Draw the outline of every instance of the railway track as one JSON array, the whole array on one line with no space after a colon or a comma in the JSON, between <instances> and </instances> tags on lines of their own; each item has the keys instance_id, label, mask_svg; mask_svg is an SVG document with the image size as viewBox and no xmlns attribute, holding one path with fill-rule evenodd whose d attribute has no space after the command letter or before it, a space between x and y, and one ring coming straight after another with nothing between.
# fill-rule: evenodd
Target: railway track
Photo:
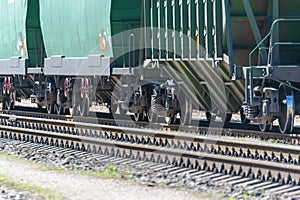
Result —
<instances>
[{"instance_id":1,"label":"railway track","mask_svg":"<svg viewBox=\"0 0 300 200\"><path fill-rule=\"evenodd\" d=\"M118 165L123 164L135 168L139 170L143 169L150 170L153 178L153 174L158 173L160 178L149 179L144 181L151 186L156 183L160 183L164 181L162 177L176 177L176 179L181 179L185 182L189 182L188 188L194 189L192 185L196 184L199 185L213 185L217 187L216 185L229 185L237 190L235 195L239 198L243 198L243 194L246 192L250 194L256 194L261 192L266 193L271 192L270 196L274 198L278 195L281 196L286 193L290 193L296 199L295 193L298 193L298 186L289 185L285 185L281 183L275 183L272 181L264 181L259 179L247 178L243 178L242 176L232 175L232 174L206 170L196 169L198 170L192 169L186 167L170 165L169 163L160 163L139 159L133 160L130 152L125 156L118 157L107 150L102 155L72 150L66 150L62 148L53 146L48 146L46 147L39 144L31 143L20 143L16 146L23 148L33 148L38 150L41 149L52 152L56 154L71 155L77 159L84 158L92 158L102 162L108 162L114 165ZM7 143L8 139L0 139L0 143ZM168 180L168 184L172 185L173 180ZM141 173L146 173L141 171L137 176ZM249 188L249 190L245 190L245 188Z\"/></svg>"},{"instance_id":2,"label":"railway track","mask_svg":"<svg viewBox=\"0 0 300 200\"><path fill-rule=\"evenodd\" d=\"M111 115L107 113L93 113L92 116L94 117L80 117L78 116L74 117L66 115L60 115L37 112L40 109L33 109L31 108L26 111L15 110L7 111L1 111L3 115L0 115L0 118L9 119L7 118L17 119L21 119L20 117L42 118L40 120L49 119L48 124L54 125L58 125L60 124L66 127L72 127L75 125L71 122L86 123L90 123L92 128L94 124L99 124L106 125L127 127L144 128L148 128L158 130L164 130L176 132L176 131L190 133L200 135L212 135L233 137L246 138L258 140L268 141L286 144L299 145L300 143L300 136L298 133L300 130L296 129L293 134L282 134L278 133L278 127L274 127L274 132L261 132L257 125L245 125L238 123L231 123L215 122L211 124L209 122L205 121L195 121L189 126L171 125L167 125L162 123L150 124L147 122L134 122L129 120L121 119L113 119ZM69 126L67 122L66 123L63 121L70 121ZM53 123L49 120L56 120ZM128 115L127 118L131 118ZM209 127L211 125L214 127Z\"/></svg>"},{"instance_id":3,"label":"railway track","mask_svg":"<svg viewBox=\"0 0 300 200\"><path fill-rule=\"evenodd\" d=\"M0 128L1 134L1 138L12 139L35 143L39 143L57 147L65 148L97 154L114 156L114 157L154 162L159 164L176 167L183 169L190 170L194 173L202 171L211 173L211 177L218 177L220 181L227 177L231 180L235 180L236 184L243 183L251 188L248 182L258 184L262 184L262 189L266 190L271 190L275 188L288 188L294 192L298 192L298 185L300 185L300 146L267 143L262 141L253 141L212 136L195 135L195 134L156 130L115 126L111 125L99 125L72 121L47 119L0 114L1 122ZM298 141L298 137L293 139Z\"/></svg>"}]
</instances>

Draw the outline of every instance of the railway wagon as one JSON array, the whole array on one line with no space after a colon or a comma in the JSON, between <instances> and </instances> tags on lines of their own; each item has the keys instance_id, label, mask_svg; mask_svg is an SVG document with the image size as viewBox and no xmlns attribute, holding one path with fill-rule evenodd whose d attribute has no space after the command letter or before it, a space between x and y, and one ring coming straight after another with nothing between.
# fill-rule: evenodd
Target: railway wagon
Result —
<instances>
[{"instance_id":1,"label":"railway wagon","mask_svg":"<svg viewBox=\"0 0 300 200\"><path fill-rule=\"evenodd\" d=\"M165 0L131 0L127 1L115 0L90 0L86 1L74 0L9 0L1 2L1 14L0 47L0 70L2 85L2 97L3 107L9 109L13 108L14 102L22 97L30 96L32 101L41 107L46 107L48 112L62 114L69 111L74 115L87 115L92 102L97 102L107 105L113 114L118 109L121 115L128 111L132 113L135 121L148 120L155 123L161 116L169 123L176 123L179 116L181 124L190 124L192 109L206 111L208 120L213 120L215 116L220 116L225 121L229 121L232 113L240 112L242 121L246 123L250 120L259 123L262 131L269 130L274 120L278 119L281 133L292 132L294 116L299 113L299 79L297 75L299 63L299 34L300 2L292 0Z\"/></svg>"},{"instance_id":2,"label":"railway wagon","mask_svg":"<svg viewBox=\"0 0 300 200\"><path fill-rule=\"evenodd\" d=\"M155 80L162 67L177 85L177 94L183 94L187 97L179 97L183 103L181 107L176 107L177 95L169 95L165 92L174 86L162 85L152 97L152 106L157 102L168 111L168 120L172 119L177 113L181 113L181 122L189 124L191 110L196 107L207 112L208 120L217 115L221 116L225 122L231 119L231 113L240 112L241 120L245 123L252 121L258 123L261 130L266 131L271 129L274 120L278 119L279 129L282 133L292 132L295 113L299 115L299 80L298 76L300 52L299 44L300 38L299 34L300 2L289 0L233 0L229 1L213 0L209 1L187 0L154 0L145 2L144 26L152 28L145 31L146 46L151 48L145 51L144 73L143 77ZM168 109L170 104L175 105L173 110Z\"/></svg>"},{"instance_id":3,"label":"railway wagon","mask_svg":"<svg viewBox=\"0 0 300 200\"><path fill-rule=\"evenodd\" d=\"M0 34L0 70L2 91L1 93L2 107L5 109L12 109L16 100L20 100L20 97L29 98L33 91L35 76L41 74L41 66L43 66L45 52L42 41L42 35L39 23L39 5L38 1L31 1L19 0L15 1L12 0L8 1L0 1L0 27L1 25Z\"/></svg>"},{"instance_id":4,"label":"railway wagon","mask_svg":"<svg viewBox=\"0 0 300 200\"><path fill-rule=\"evenodd\" d=\"M3 90L2 95L3 108L10 109L14 107L14 102L22 97L29 98L40 107L45 107L49 113L55 113L62 114L69 111L73 114L86 115L92 102L104 103L110 107L114 87L120 76L128 73L129 69L128 53L124 53L120 59L113 56L128 51L128 41L129 35L125 31L131 29L141 27L141 4L139 0L129 0L126 4L122 1L99 0L77 1L70 0L62 1L56 0L52 1L42 0L6 0L0 2L1 16L0 44L1 48L0 65L1 82ZM122 32L122 38L112 40L112 35Z\"/></svg>"}]
</instances>

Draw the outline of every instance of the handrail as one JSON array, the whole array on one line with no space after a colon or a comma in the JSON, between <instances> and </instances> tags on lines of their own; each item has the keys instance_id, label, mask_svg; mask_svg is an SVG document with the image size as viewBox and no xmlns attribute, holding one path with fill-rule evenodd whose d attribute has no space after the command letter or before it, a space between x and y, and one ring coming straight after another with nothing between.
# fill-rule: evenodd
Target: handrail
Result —
<instances>
[{"instance_id":1,"label":"handrail","mask_svg":"<svg viewBox=\"0 0 300 200\"><path fill-rule=\"evenodd\" d=\"M270 35L270 45L269 49L270 49L272 45L273 35L274 29L276 25L280 22L294 22L299 21L300 23L300 19L290 19L281 18L274 20L274 21L271 26L270 31L256 46L249 54L249 65L251 68L252 64L252 56L253 54L268 38ZM269 59L270 53L269 51L268 57Z\"/></svg>"},{"instance_id":2,"label":"handrail","mask_svg":"<svg viewBox=\"0 0 300 200\"><path fill-rule=\"evenodd\" d=\"M263 43L264 41L265 43L265 41L271 34L271 32L269 32L261 41L261 42L259 42L255 48L249 53L249 66L252 66L252 55Z\"/></svg>"},{"instance_id":3,"label":"handrail","mask_svg":"<svg viewBox=\"0 0 300 200\"><path fill-rule=\"evenodd\" d=\"M259 47L258 53L259 51L258 56L258 65L260 65L260 59L261 55L260 57L261 54L261 50L269 50L269 47L266 47L262 46L264 47Z\"/></svg>"}]
</instances>

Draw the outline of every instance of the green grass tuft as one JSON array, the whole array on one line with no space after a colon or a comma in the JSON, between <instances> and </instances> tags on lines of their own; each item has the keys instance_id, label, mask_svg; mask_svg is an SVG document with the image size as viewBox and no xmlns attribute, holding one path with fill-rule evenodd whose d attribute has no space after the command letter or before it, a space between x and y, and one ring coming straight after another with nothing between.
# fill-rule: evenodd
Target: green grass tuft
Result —
<instances>
[{"instance_id":1,"label":"green grass tuft","mask_svg":"<svg viewBox=\"0 0 300 200\"><path fill-rule=\"evenodd\" d=\"M130 171L129 170L123 171L119 171L115 169L117 168L113 165L109 165L105 171L99 172L92 172L86 171L78 172L85 175L91 175L96 177L109 178L117 178L123 176L129 175L130 173Z\"/></svg>"},{"instance_id":2,"label":"green grass tuft","mask_svg":"<svg viewBox=\"0 0 300 200\"><path fill-rule=\"evenodd\" d=\"M253 197L249 194L242 194L242 196L245 200L246 199Z\"/></svg>"}]
</instances>

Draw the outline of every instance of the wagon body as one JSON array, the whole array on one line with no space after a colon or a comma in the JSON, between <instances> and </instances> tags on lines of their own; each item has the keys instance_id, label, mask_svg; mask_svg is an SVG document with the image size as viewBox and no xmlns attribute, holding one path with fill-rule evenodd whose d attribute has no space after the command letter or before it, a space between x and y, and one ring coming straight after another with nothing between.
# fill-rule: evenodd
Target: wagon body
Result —
<instances>
[{"instance_id":1,"label":"wagon body","mask_svg":"<svg viewBox=\"0 0 300 200\"><path fill-rule=\"evenodd\" d=\"M245 100L244 87L244 75L242 70L243 66L249 66L249 54L255 47L269 32L272 25L273 21L279 18L295 18L300 16L299 2L294 1L244 0L239 0L225 1L219 0L209 1L187 0L151 0L145 2L145 9L144 11L146 27L152 27L145 32L146 46L150 48L144 53L148 63L153 63L148 67L152 67L154 63L160 63L165 69L178 83L182 83L181 88L193 101L195 105L199 106L201 110L212 110L215 106L219 111L232 112L237 112ZM299 41L299 27L292 23L287 23L282 25L278 29L277 40L294 42ZM295 48L288 51L282 52L273 58L279 58L284 65L296 63L297 56L299 57L299 49ZM265 49L262 48L261 53L265 58L258 58L258 52L253 53L252 65L266 65L267 54ZM145 70L144 76L151 78L156 77L158 73L154 69L152 73ZM267 48L270 41L265 41L264 44Z\"/></svg>"},{"instance_id":2,"label":"wagon body","mask_svg":"<svg viewBox=\"0 0 300 200\"><path fill-rule=\"evenodd\" d=\"M0 60L0 68L1 74L16 74L20 73L25 74L25 66L32 66L34 67L41 66L43 62L44 54L42 39L42 36L39 23L39 0L33 0L30 1L26 0L9 0L0 2L1 11L0 15L1 17L0 26L1 26L0 33Z\"/></svg>"}]
</instances>

